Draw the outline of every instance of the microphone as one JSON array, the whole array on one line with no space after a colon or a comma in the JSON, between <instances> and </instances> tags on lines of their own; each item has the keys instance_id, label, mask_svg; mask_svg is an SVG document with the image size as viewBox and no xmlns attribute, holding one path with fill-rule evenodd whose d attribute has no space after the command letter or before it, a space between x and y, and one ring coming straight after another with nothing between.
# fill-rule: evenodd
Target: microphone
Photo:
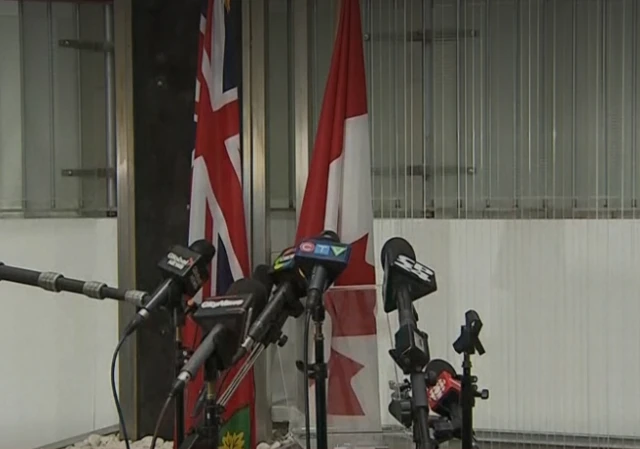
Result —
<instances>
[{"instance_id":1,"label":"microphone","mask_svg":"<svg viewBox=\"0 0 640 449\"><path fill-rule=\"evenodd\" d=\"M24 285L39 287L45 290L58 293L63 291L73 293L81 294L90 298L102 300L106 298L129 302L137 307L142 307L148 298L148 293L136 290L126 290L109 286L105 283L97 281L85 281L66 277L59 273L51 272L43 272L6 265L0 261L0 281L7 281Z\"/></svg>"},{"instance_id":2,"label":"microphone","mask_svg":"<svg viewBox=\"0 0 640 449\"><path fill-rule=\"evenodd\" d=\"M381 259L384 270L383 292L384 304L384 310L388 313L394 310L398 309L399 328L395 335L395 348L389 351L394 360L406 374L421 372L430 360L427 334L417 329L417 314L411 302L437 289L435 274L431 269L420 263L415 261L415 252L411 246L406 240L397 237L389 240L383 246L381 253Z\"/></svg>"},{"instance_id":3,"label":"microphone","mask_svg":"<svg viewBox=\"0 0 640 449\"><path fill-rule=\"evenodd\" d=\"M351 251L351 245L340 243L337 233L326 229L319 237L303 240L298 246L295 255L295 262L308 280L307 297L311 308L322 301L322 295L336 279L347 267Z\"/></svg>"},{"instance_id":4,"label":"microphone","mask_svg":"<svg viewBox=\"0 0 640 449\"><path fill-rule=\"evenodd\" d=\"M267 345L280 340L282 327L289 316L296 318L304 314L304 307L299 299L305 296L306 280L296 265L295 261L296 247L291 247L284 250L275 261L270 271L271 278L276 282L278 286L263 311L249 329L248 334L234 360L238 360L253 349L258 344Z\"/></svg>"},{"instance_id":5,"label":"microphone","mask_svg":"<svg viewBox=\"0 0 640 449\"><path fill-rule=\"evenodd\" d=\"M426 371L428 375L433 381L433 385L427 389L429 405L430 409L437 414L454 422L454 427L460 429L462 413L460 402L461 390L461 383L453 366L446 361L441 359L433 359L427 364Z\"/></svg>"},{"instance_id":6,"label":"microphone","mask_svg":"<svg viewBox=\"0 0 640 449\"><path fill-rule=\"evenodd\" d=\"M240 343L246 334L248 327L257 314L263 310L267 301L268 294L264 280L265 266L258 266L254 272L256 279L241 279L233 283L224 296L211 298L203 302L198 310L194 313L193 317L197 324L207 333L196 350L183 367L172 387L170 395L174 395L182 389L204 364L211 363L211 369L220 371L229 368L233 363L233 358Z\"/></svg>"},{"instance_id":7,"label":"microphone","mask_svg":"<svg viewBox=\"0 0 640 449\"><path fill-rule=\"evenodd\" d=\"M264 308L267 300L273 289L274 285L274 281L271 274L271 266L264 264L258 264L255 268L250 278L262 284L266 292L267 298L265 298L265 303L261 306Z\"/></svg>"},{"instance_id":8,"label":"microphone","mask_svg":"<svg viewBox=\"0 0 640 449\"><path fill-rule=\"evenodd\" d=\"M381 259L384 270L383 293L384 309L387 313L398 309L399 328L395 335L395 343L389 354L406 375L410 375L413 393L411 406L414 410L413 424L416 441L419 447L431 447L428 425L428 402L425 376L423 370L430 360L428 341L428 335L417 328L418 315L411 302L436 290L435 273L426 266L415 261L415 251L405 239L395 237L387 241L381 250Z\"/></svg>"},{"instance_id":9,"label":"microphone","mask_svg":"<svg viewBox=\"0 0 640 449\"><path fill-rule=\"evenodd\" d=\"M158 307L166 304L174 297L185 293L189 296L195 296L202 286L209 279L208 266L216 252L212 244L202 238L194 242L187 248L176 245L170 251L158 264L165 280L156 289L142 308L128 325L125 331L125 336L133 333L143 322L147 320L151 312Z\"/></svg>"},{"instance_id":10,"label":"microphone","mask_svg":"<svg viewBox=\"0 0 640 449\"><path fill-rule=\"evenodd\" d=\"M447 441L453 438L461 439L462 435L463 409L461 404L462 390L462 384L453 366L446 361L441 359L434 359L428 363L426 370L428 377L434 381L427 390L429 406L432 411L440 415L441 419L430 421L434 438L439 442ZM474 441L473 447L477 447Z\"/></svg>"},{"instance_id":11,"label":"microphone","mask_svg":"<svg viewBox=\"0 0 640 449\"><path fill-rule=\"evenodd\" d=\"M397 296L401 290L401 296L409 298L410 302L416 300L436 291L437 285L434 271L415 260L415 252L410 244L404 239L396 237L388 240L384 245L381 251L381 262L384 269L383 291L384 299L384 311L388 313L398 308Z\"/></svg>"}]
</instances>

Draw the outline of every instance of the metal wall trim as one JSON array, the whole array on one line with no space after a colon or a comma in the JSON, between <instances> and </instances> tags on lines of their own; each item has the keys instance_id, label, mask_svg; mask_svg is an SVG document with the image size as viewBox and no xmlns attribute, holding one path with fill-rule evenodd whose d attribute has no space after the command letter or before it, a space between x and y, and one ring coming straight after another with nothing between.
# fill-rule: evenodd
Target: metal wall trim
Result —
<instances>
[{"instance_id":1,"label":"metal wall trim","mask_svg":"<svg viewBox=\"0 0 640 449\"><path fill-rule=\"evenodd\" d=\"M252 265L270 262L269 196L267 188L266 121L266 35L267 3L261 0L255 0L242 3L243 101L243 177L245 207L248 223L248 238ZM272 441L271 394L268 357L267 353L259 358L254 367L256 436L258 441Z\"/></svg>"},{"instance_id":2,"label":"metal wall trim","mask_svg":"<svg viewBox=\"0 0 640 449\"><path fill-rule=\"evenodd\" d=\"M309 167L310 141L310 110L309 93L311 89L309 77L309 31L310 27L309 12L309 0L293 0L293 59L294 71L293 75L294 93L294 141L295 171L296 223L298 220L302 205Z\"/></svg>"},{"instance_id":3,"label":"metal wall trim","mask_svg":"<svg viewBox=\"0 0 640 449\"><path fill-rule=\"evenodd\" d=\"M242 81L241 88L242 114L241 118L242 122L242 169L243 191L243 199L248 248L249 254L251 254L253 246L251 236L253 235L252 218L252 150L252 131L251 82L252 78L251 73L251 2L246 2L241 6L242 60L241 66Z\"/></svg>"},{"instance_id":4,"label":"metal wall trim","mask_svg":"<svg viewBox=\"0 0 640 449\"><path fill-rule=\"evenodd\" d=\"M132 24L131 2L127 0L114 0L115 106L115 118L117 165L117 194L118 284L127 288L135 288L135 211L133 101L132 44L131 28ZM129 338L122 348L119 358L119 392L124 416L130 438L138 438L137 369L137 343L135 338ZM125 303L120 303L118 317L120 335L136 311L134 306Z\"/></svg>"},{"instance_id":5,"label":"metal wall trim","mask_svg":"<svg viewBox=\"0 0 640 449\"><path fill-rule=\"evenodd\" d=\"M105 89L106 121L106 165L107 169L114 169L117 162L117 143L115 142L116 134L116 115L115 111L114 74L115 57L113 51L105 51L104 55L105 65ZM114 20L114 15L113 4L107 3L104 8L105 45L113 44ZM117 191L116 180L112 177L107 177L107 196L106 201L108 210L112 212L116 211L117 203Z\"/></svg>"},{"instance_id":6,"label":"metal wall trim","mask_svg":"<svg viewBox=\"0 0 640 449\"><path fill-rule=\"evenodd\" d=\"M292 0L292 10L293 60L293 102L294 126L294 148L289 150L294 152L295 166L295 196L296 200L295 209L296 226L299 221L309 169L309 158L311 151L311 100L310 95L312 91L310 70L311 64L311 41L310 37L312 6L311 0ZM303 410L303 401L305 385L304 381L298 381L295 390L294 407L298 410ZM293 334L302 341L304 332L304 318L297 318L294 328ZM305 379L302 375L299 379Z\"/></svg>"}]
</instances>

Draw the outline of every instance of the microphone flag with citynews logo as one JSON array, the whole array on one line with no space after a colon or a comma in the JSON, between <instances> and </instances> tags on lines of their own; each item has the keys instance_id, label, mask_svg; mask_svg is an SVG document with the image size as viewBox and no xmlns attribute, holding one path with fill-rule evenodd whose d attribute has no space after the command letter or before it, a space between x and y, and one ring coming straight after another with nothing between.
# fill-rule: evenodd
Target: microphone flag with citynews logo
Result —
<instances>
[{"instance_id":1,"label":"microphone flag with citynews logo","mask_svg":"<svg viewBox=\"0 0 640 449\"><path fill-rule=\"evenodd\" d=\"M375 276L373 246L373 216L371 190L371 164L364 56L359 0L342 0L338 27L306 186L295 241L300 243L298 255L305 250L315 252L314 256L339 257L345 253L336 254L333 244L321 245L305 241L327 230L334 230L343 242L351 245L348 266L325 296L325 305L330 318L325 325L331 327L328 363L328 389L327 408L329 429L339 431L380 431L381 423L378 378L378 352L377 345ZM311 414L315 414L313 404L315 396L311 391Z\"/></svg>"},{"instance_id":2,"label":"microphone flag with citynews logo","mask_svg":"<svg viewBox=\"0 0 640 449\"><path fill-rule=\"evenodd\" d=\"M249 275L250 271L243 199L240 138L240 106L238 85L240 78L240 0L203 0L200 21L200 35L196 84L196 104L194 118L196 125L195 148L193 152L189 232L189 241L205 238L215 246L216 253L210 267L211 279L203 287L201 293L194 298L197 303L208 297L224 295L233 282ZM254 370L251 369L229 401L222 418L219 447L226 449L252 449L256 447ZM187 387L185 406L185 430L192 430L198 420L191 415L203 382L202 369ZM183 331L183 345L194 350L202 336L199 328L194 321L188 318ZM230 381L239 367L239 362L224 378L226 382Z\"/></svg>"}]
</instances>

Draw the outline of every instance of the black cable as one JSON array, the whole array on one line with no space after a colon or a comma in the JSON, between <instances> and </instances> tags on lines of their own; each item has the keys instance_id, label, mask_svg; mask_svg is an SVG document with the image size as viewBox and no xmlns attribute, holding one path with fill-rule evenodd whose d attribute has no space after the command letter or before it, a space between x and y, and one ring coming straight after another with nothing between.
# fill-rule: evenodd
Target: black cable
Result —
<instances>
[{"instance_id":1,"label":"black cable","mask_svg":"<svg viewBox=\"0 0 640 449\"><path fill-rule=\"evenodd\" d=\"M163 418L167 411L174 397L173 395L169 395L166 399L161 410L155 425L154 431L150 447L150 449L155 449L156 443L158 436L159 431Z\"/></svg>"},{"instance_id":2,"label":"black cable","mask_svg":"<svg viewBox=\"0 0 640 449\"><path fill-rule=\"evenodd\" d=\"M306 440L306 448L311 449L310 424L310 409L309 386L309 333L311 317L311 312L309 308L307 308L305 317L304 334L304 339L303 337L304 345L303 351L304 373L305 380L304 397L305 426L306 432L305 436Z\"/></svg>"},{"instance_id":3,"label":"black cable","mask_svg":"<svg viewBox=\"0 0 640 449\"><path fill-rule=\"evenodd\" d=\"M111 366L111 387L113 398L115 403L118 416L119 422L124 440L126 449L130 449L130 445L125 422L120 402L118 396L116 385L116 380L115 370L117 358L120 350L122 346L126 340L128 334L126 331L119 341L115 349L112 357Z\"/></svg>"}]
</instances>

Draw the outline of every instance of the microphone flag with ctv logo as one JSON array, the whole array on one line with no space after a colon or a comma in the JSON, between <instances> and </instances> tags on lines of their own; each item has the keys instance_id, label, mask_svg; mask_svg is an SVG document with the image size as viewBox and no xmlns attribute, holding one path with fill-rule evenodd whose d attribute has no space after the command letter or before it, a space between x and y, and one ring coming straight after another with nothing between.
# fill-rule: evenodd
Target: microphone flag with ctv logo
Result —
<instances>
[{"instance_id":1,"label":"microphone flag with ctv logo","mask_svg":"<svg viewBox=\"0 0 640 449\"><path fill-rule=\"evenodd\" d=\"M371 187L371 162L361 18L358 0L342 0L338 28L305 191L297 230L296 243L318 236L324 230L334 230L343 242L351 244L351 253L348 266L335 283L336 288L327 293L325 303L330 319L331 333L328 366L328 428L352 431L379 431L381 427L378 375L377 329L375 312L376 300L373 243L373 217ZM328 244L312 248L310 243L307 249L315 251L319 255L324 251L332 251ZM313 391L310 397L314 414Z\"/></svg>"},{"instance_id":2,"label":"microphone flag with ctv logo","mask_svg":"<svg viewBox=\"0 0 640 449\"><path fill-rule=\"evenodd\" d=\"M207 297L224 295L233 282L249 275L250 271L243 199L243 185L241 165L239 89L241 48L240 19L241 0L203 0L201 10L197 77L196 82L196 102L194 118L196 126L195 148L193 152L189 231L189 241L205 238L214 245L216 252L210 268L210 279L194 299L198 302ZM256 447L255 416L255 392L254 373L252 368L231 398L224 412L218 447L226 449L252 449ZM203 383L203 371L198 374L187 387L185 403L185 432L190 431L199 419L192 414ZM192 319L188 317L183 332L183 344L189 349L195 349L202 337L200 330ZM222 378L228 382L232 380L239 364Z\"/></svg>"}]
</instances>

